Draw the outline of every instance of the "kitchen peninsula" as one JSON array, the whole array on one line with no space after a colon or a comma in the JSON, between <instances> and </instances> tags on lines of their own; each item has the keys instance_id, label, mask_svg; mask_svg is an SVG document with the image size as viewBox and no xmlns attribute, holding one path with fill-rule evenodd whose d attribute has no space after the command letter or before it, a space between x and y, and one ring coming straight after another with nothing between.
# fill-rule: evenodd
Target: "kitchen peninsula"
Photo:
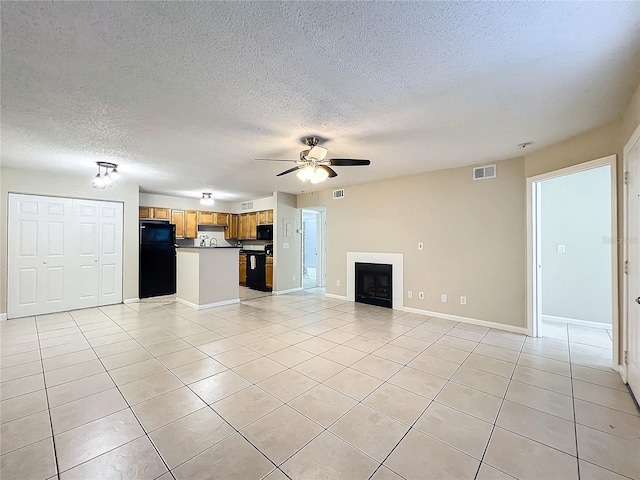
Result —
<instances>
[{"instance_id":1,"label":"kitchen peninsula","mask_svg":"<svg viewBox=\"0 0 640 480\"><path fill-rule=\"evenodd\" d=\"M179 247L177 251L177 271L176 280L177 286L176 301L199 310L228 304L239 303L239 274L238 270L239 254L239 247Z\"/></svg>"}]
</instances>

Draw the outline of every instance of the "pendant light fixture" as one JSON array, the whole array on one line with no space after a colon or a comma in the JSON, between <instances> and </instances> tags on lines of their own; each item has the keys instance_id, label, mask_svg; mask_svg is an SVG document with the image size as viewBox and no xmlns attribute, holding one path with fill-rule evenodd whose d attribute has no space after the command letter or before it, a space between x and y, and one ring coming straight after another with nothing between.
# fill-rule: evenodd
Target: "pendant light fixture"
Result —
<instances>
[{"instance_id":1,"label":"pendant light fixture","mask_svg":"<svg viewBox=\"0 0 640 480\"><path fill-rule=\"evenodd\" d=\"M107 162L96 162L98 167L98 171L97 175L93 178L92 182L92 186L95 188L103 189L107 187L111 187L120 182L121 178L119 173L117 170L117 165L113 163ZM104 173L100 173L102 168L105 169Z\"/></svg>"},{"instance_id":2,"label":"pendant light fixture","mask_svg":"<svg viewBox=\"0 0 640 480\"><path fill-rule=\"evenodd\" d=\"M212 197L212 193L206 192L202 194L202 197L200 201L201 204L207 206L211 206L215 203L213 198Z\"/></svg>"}]
</instances>

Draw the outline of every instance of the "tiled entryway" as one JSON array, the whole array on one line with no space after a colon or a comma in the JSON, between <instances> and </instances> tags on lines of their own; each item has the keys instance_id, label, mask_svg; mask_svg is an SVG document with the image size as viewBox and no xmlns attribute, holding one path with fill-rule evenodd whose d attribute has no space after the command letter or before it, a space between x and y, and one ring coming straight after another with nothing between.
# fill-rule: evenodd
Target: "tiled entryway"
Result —
<instances>
[{"instance_id":1,"label":"tiled entryway","mask_svg":"<svg viewBox=\"0 0 640 480\"><path fill-rule=\"evenodd\" d=\"M530 338L507 332L325 298L320 291L245 300L240 304L197 312L174 302L119 305L3 322L0 326L1 350L1 476L2 480L35 478L88 479L94 478L231 479L337 478L348 479L508 479L616 479L640 477L640 417L633 400L599 348L569 331L566 338Z\"/></svg>"}]
</instances>

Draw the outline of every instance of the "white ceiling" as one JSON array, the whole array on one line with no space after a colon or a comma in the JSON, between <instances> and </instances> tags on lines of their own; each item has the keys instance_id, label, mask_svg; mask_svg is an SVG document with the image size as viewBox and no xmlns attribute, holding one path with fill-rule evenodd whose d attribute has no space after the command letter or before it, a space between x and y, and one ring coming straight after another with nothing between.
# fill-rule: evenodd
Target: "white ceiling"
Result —
<instances>
[{"instance_id":1,"label":"white ceiling","mask_svg":"<svg viewBox=\"0 0 640 480\"><path fill-rule=\"evenodd\" d=\"M531 140L538 149L619 118L640 80L640 2L301 2L2 2L1 14L1 157L2 165L95 174L95 160L119 162L122 175L139 183L144 192L194 196L212 189L218 199L237 200L267 195L276 190L297 193L308 188L292 175L276 178L275 174L289 167L286 163L253 162L254 157L298 158L301 137L312 133L328 139L329 157L370 158L371 167L337 167L339 176L321 185L328 188L521 155L516 145Z\"/></svg>"}]
</instances>

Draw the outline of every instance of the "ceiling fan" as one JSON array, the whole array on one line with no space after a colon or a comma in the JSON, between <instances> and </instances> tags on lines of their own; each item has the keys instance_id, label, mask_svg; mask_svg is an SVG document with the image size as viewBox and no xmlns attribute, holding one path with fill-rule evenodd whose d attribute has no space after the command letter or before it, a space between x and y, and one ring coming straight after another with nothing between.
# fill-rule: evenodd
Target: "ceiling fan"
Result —
<instances>
[{"instance_id":1,"label":"ceiling fan","mask_svg":"<svg viewBox=\"0 0 640 480\"><path fill-rule=\"evenodd\" d=\"M310 148L300 151L299 160L261 158L257 158L258 161L283 161L296 163L296 166L280 173L276 176L282 176L297 171L298 178L303 181L309 181L315 184L338 175L336 171L330 167L353 166L366 166L371 164L370 160L362 159L333 158L329 159L326 156L328 152L327 148L318 145L320 141L319 137L311 136L302 139L303 143Z\"/></svg>"}]
</instances>

